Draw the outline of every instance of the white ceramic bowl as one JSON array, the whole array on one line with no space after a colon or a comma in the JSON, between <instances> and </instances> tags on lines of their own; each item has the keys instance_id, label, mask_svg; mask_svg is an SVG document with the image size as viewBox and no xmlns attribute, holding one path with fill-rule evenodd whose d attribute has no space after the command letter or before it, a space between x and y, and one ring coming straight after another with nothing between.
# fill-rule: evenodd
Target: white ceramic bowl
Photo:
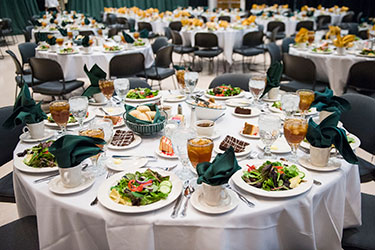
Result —
<instances>
[{"instance_id":1,"label":"white ceramic bowl","mask_svg":"<svg viewBox=\"0 0 375 250\"><path fill-rule=\"evenodd\" d=\"M226 107L224 107L220 109L210 108L198 106L196 106L196 116L197 120L214 120L224 113L226 109Z\"/></svg>"}]
</instances>

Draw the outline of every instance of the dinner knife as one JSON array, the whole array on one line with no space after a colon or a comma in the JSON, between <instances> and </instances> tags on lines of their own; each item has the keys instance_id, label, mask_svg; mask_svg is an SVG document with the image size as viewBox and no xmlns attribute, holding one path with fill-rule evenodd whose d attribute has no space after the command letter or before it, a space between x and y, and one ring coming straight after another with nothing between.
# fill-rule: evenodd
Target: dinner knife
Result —
<instances>
[{"instance_id":1,"label":"dinner knife","mask_svg":"<svg viewBox=\"0 0 375 250\"><path fill-rule=\"evenodd\" d=\"M173 217L173 219L177 217L179 211L182 203L182 199L184 192L186 188L189 184L189 180L186 180L184 183L182 192L180 194L177 199L172 212L171 217L172 219Z\"/></svg>"},{"instance_id":2,"label":"dinner knife","mask_svg":"<svg viewBox=\"0 0 375 250\"><path fill-rule=\"evenodd\" d=\"M38 183L42 182L47 181L59 175L59 173L55 173L57 174L48 175L50 176L45 177L35 180L34 181L35 184Z\"/></svg>"},{"instance_id":3,"label":"dinner knife","mask_svg":"<svg viewBox=\"0 0 375 250\"><path fill-rule=\"evenodd\" d=\"M112 155L113 158L127 159L132 158L143 158L152 159L156 159L156 156L147 155L145 156L128 155L127 155Z\"/></svg>"}]
</instances>

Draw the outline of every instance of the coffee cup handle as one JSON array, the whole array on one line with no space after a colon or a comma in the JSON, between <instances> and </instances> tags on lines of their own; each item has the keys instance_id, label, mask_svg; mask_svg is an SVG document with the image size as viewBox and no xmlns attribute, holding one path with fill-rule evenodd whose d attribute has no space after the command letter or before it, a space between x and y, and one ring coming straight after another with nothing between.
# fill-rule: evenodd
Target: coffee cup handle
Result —
<instances>
[{"instance_id":1,"label":"coffee cup handle","mask_svg":"<svg viewBox=\"0 0 375 250\"><path fill-rule=\"evenodd\" d=\"M69 179L70 173L68 172L64 172L63 175L64 179L69 183L70 183L70 177Z\"/></svg>"},{"instance_id":2,"label":"coffee cup handle","mask_svg":"<svg viewBox=\"0 0 375 250\"><path fill-rule=\"evenodd\" d=\"M221 192L221 196L222 200L226 200L228 197L228 193L224 188Z\"/></svg>"},{"instance_id":3,"label":"coffee cup handle","mask_svg":"<svg viewBox=\"0 0 375 250\"><path fill-rule=\"evenodd\" d=\"M26 126L24 126L22 130L24 134L25 133L29 131L29 128Z\"/></svg>"}]
</instances>

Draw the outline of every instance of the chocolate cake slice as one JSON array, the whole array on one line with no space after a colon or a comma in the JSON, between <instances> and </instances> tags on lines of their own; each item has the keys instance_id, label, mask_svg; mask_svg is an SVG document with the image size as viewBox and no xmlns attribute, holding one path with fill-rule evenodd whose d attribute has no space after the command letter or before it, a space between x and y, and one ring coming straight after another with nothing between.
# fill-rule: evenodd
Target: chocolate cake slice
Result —
<instances>
[{"instance_id":1,"label":"chocolate cake slice","mask_svg":"<svg viewBox=\"0 0 375 250\"><path fill-rule=\"evenodd\" d=\"M132 131L116 130L116 131L112 140L111 145L116 146L122 147L123 146L127 146L131 144L135 139L134 134Z\"/></svg>"},{"instance_id":2,"label":"chocolate cake slice","mask_svg":"<svg viewBox=\"0 0 375 250\"><path fill-rule=\"evenodd\" d=\"M235 153L237 153L244 152L246 147L246 146L250 145L249 143L242 141L231 136L227 135L218 148L224 151L228 149L231 145L234 149Z\"/></svg>"},{"instance_id":3,"label":"chocolate cake slice","mask_svg":"<svg viewBox=\"0 0 375 250\"><path fill-rule=\"evenodd\" d=\"M251 109L248 108L236 107L234 112L237 114L239 114L250 115L251 113Z\"/></svg>"}]
</instances>

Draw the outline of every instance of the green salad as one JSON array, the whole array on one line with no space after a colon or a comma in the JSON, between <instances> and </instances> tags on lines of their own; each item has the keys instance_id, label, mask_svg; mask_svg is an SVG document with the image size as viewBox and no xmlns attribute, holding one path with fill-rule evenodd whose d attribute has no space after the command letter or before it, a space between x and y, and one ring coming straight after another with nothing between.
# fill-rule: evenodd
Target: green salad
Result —
<instances>
[{"instance_id":1,"label":"green salad","mask_svg":"<svg viewBox=\"0 0 375 250\"><path fill-rule=\"evenodd\" d=\"M272 106L273 107L277 108L278 109L282 110L282 107L280 106L282 106L280 101L277 101L273 103Z\"/></svg>"},{"instance_id":2,"label":"green salad","mask_svg":"<svg viewBox=\"0 0 375 250\"><path fill-rule=\"evenodd\" d=\"M144 46L146 44L144 40L140 38L139 38L136 40L135 41L133 45L136 46Z\"/></svg>"},{"instance_id":3,"label":"green salad","mask_svg":"<svg viewBox=\"0 0 375 250\"><path fill-rule=\"evenodd\" d=\"M289 190L298 187L303 180L306 175L298 169L296 165L290 165L276 161L277 162L266 161L258 168L254 165L251 166L247 165L248 169L242 176L242 179L248 184L257 188L262 189L266 191L276 191Z\"/></svg>"},{"instance_id":4,"label":"green salad","mask_svg":"<svg viewBox=\"0 0 375 250\"><path fill-rule=\"evenodd\" d=\"M151 89L147 88L135 88L137 89L133 89L129 90L129 91L126 97L130 99L145 99L154 97L158 95L159 90L152 91Z\"/></svg>"},{"instance_id":5,"label":"green salad","mask_svg":"<svg viewBox=\"0 0 375 250\"><path fill-rule=\"evenodd\" d=\"M17 154L18 157L24 157L23 161L25 165L35 168L39 168L56 167L57 165L54 155L53 155L49 152L49 148L52 144L54 141L52 140L48 140L50 141L43 142L33 147L22 152Z\"/></svg>"},{"instance_id":6,"label":"green salad","mask_svg":"<svg viewBox=\"0 0 375 250\"><path fill-rule=\"evenodd\" d=\"M118 46L119 45L115 45L113 46L104 46L106 52L107 51L118 51L122 50L122 47Z\"/></svg>"},{"instance_id":7,"label":"green salad","mask_svg":"<svg viewBox=\"0 0 375 250\"><path fill-rule=\"evenodd\" d=\"M233 87L230 85L223 85L219 86L209 90L208 91L207 93L210 95L221 97L231 96L235 96L240 94L242 90L238 87Z\"/></svg>"},{"instance_id":8,"label":"green salad","mask_svg":"<svg viewBox=\"0 0 375 250\"><path fill-rule=\"evenodd\" d=\"M361 55L370 56L375 56L375 50L371 50L371 49L366 48L364 49L360 52Z\"/></svg>"},{"instance_id":9,"label":"green salad","mask_svg":"<svg viewBox=\"0 0 375 250\"><path fill-rule=\"evenodd\" d=\"M62 53L66 54L73 53L76 51L74 49L69 47L70 48L65 48L60 50L59 52Z\"/></svg>"},{"instance_id":10,"label":"green salad","mask_svg":"<svg viewBox=\"0 0 375 250\"><path fill-rule=\"evenodd\" d=\"M166 199L171 191L172 187L172 183L169 176L161 176L158 172L148 169L142 173L141 172L129 173L125 174L118 182L115 186L111 187L110 198L116 202L124 205L135 206L141 206L151 204L161 200Z\"/></svg>"}]
</instances>

